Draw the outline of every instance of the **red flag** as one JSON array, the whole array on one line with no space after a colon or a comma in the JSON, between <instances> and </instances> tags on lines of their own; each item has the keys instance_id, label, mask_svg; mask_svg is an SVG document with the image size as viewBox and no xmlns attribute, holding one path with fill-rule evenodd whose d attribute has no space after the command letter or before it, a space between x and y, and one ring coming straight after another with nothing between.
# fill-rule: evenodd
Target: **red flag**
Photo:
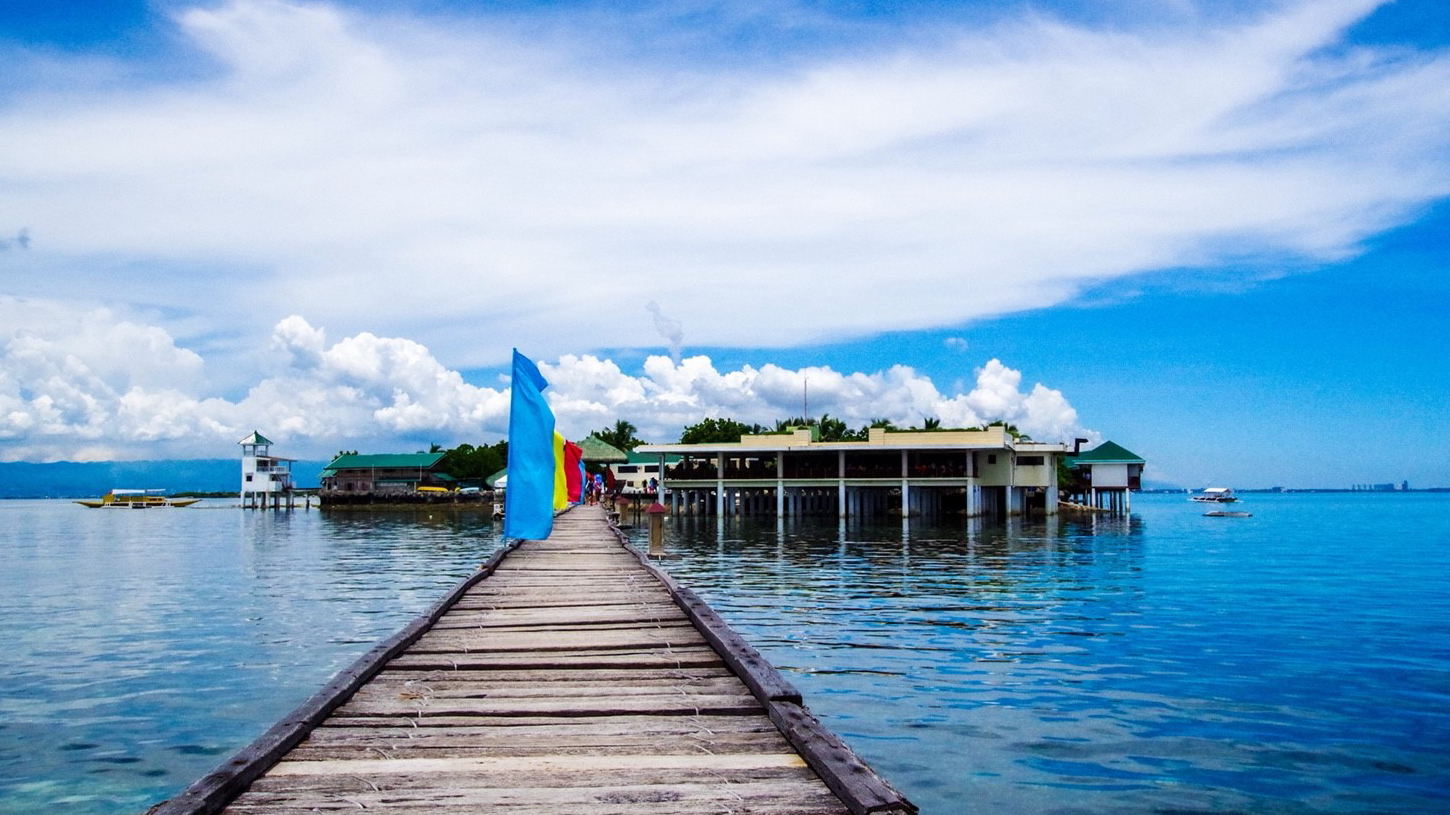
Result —
<instances>
[{"instance_id":1,"label":"red flag","mask_svg":"<svg viewBox=\"0 0 1450 815\"><path fill-rule=\"evenodd\" d=\"M566 441L564 445L564 470L567 481L567 488L568 500L573 503L578 503L582 501L582 470L581 466L582 448L570 441Z\"/></svg>"}]
</instances>

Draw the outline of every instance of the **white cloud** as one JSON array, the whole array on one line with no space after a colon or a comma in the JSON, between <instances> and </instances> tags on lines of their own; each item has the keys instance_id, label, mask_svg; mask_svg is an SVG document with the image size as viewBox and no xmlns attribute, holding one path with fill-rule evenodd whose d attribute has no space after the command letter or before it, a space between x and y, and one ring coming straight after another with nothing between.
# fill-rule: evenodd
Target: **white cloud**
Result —
<instances>
[{"instance_id":1,"label":"white cloud","mask_svg":"<svg viewBox=\"0 0 1450 815\"><path fill-rule=\"evenodd\" d=\"M94 62L92 84L46 80L69 67L49 54L16 73L26 82L0 102L0 211L20 214L36 236L17 294L49 298L114 282L117 267L157 270L153 284L116 293L133 306L164 308L175 331L263 339L264 327L293 312L353 334L367 329L416 338L456 368L502 362L508 343L560 354L601 347L659 347L661 340L643 303L652 299L670 341L755 348L938 325L1063 301L1084 284L1152 270L1268 255L1316 262L1338 258L1450 189L1450 56L1335 48L1343 29L1377 5L1369 0L1293 2L1210 27L1080 28L1039 16L990 28L876 44L854 56L802 57L776 72L647 61L565 29L534 37L518 33L569 25L563 14L535 26L372 15L321 4L236 0L179 14L179 33L212 62L208 71L136 85L131 66ZM393 422L417 426L415 406L389 403ZM480 331L508 342L478 343Z\"/></svg>"},{"instance_id":2,"label":"white cloud","mask_svg":"<svg viewBox=\"0 0 1450 815\"><path fill-rule=\"evenodd\" d=\"M338 449L412 450L431 442L449 445L495 439L507 431L508 388L477 387L440 363L427 348L414 341L362 333L329 344L324 332L294 314L273 328L272 352L283 364L234 402L191 388L133 383L114 369L122 358L139 368L168 364L201 367L200 357L180 349L162 329L121 320L101 310L68 318L49 304L0 298L0 312L46 315L0 334L0 460L25 460L225 457L235 454L236 441L256 428L294 457L322 456ZM975 386L967 393L942 394L930 379L902 365L877 373L841 373L824 366L790 370L772 364L720 372L707 356L693 356L676 363L666 355L649 356L638 375L629 374L608 358L570 355L538 365L550 384L545 392L565 435L577 439L622 417L638 426L644 439L674 441L683 427L709 416L764 423L799 414L803 387L809 387L811 415L829 413L855 427L885 417L905 427L936 416L947 426L974 425L1001 418L1042 440L1065 440L1082 433L1075 412L1060 392L1037 385L1024 393L1020 373L993 359L977 371Z\"/></svg>"}]
</instances>

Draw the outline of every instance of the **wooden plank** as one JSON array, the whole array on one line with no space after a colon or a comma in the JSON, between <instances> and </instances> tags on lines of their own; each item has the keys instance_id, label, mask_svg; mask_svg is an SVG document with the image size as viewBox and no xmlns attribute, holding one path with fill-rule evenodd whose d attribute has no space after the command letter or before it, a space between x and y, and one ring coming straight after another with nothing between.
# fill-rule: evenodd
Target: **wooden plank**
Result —
<instances>
[{"instance_id":1,"label":"wooden plank","mask_svg":"<svg viewBox=\"0 0 1450 815\"><path fill-rule=\"evenodd\" d=\"M378 810L405 815L505 812L511 815L559 815L563 813L588 813L592 815L667 815L721 812L747 812L757 815L844 815L849 811L818 782L791 784L774 781L729 784L673 784L669 785L615 784L592 787L511 787L484 789L470 788L411 793L394 790L359 790L345 797L329 797L305 793L270 793L250 792L240 798L229 811L240 813L275 813L283 815L317 812Z\"/></svg>"},{"instance_id":2,"label":"wooden plank","mask_svg":"<svg viewBox=\"0 0 1450 815\"><path fill-rule=\"evenodd\" d=\"M760 701L750 694L722 696L676 693L664 695L607 697L498 699L494 698L452 698L384 700L351 700L337 710L339 715L351 717L388 716L428 717L433 716L512 716L527 715L542 716L677 715L682 714L737 715L764 714Z\"/></svg>"},{"instance_id":3,"label":"wooden plank","mask_svg":"<svg viewBox=\"0 0 1450 815\"><path fill-rule=\"evenodd\" d=\"M778 753L759 753L742 755L676 754L625 755L608 757L594 756L550 756L483 758L370 759L343 761L292 761L280 763L264 776L269 779L290 776L355 775L376 776L448 773L464 774L476 777L492 775L520 778L527 774L575 778L585 772L629 773L641 771L682 770L732 771L806 767L804 760L792 751Z\"/></svg>"}]
</instances>

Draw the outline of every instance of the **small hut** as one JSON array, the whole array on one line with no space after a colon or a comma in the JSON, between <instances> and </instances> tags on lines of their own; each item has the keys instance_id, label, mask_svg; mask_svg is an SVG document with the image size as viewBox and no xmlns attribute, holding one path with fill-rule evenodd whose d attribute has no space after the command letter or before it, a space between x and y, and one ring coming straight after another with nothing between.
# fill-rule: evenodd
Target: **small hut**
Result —
<instances>
[{"instance_id":1,"label":"small hut","mask_svg":"<svg viewBox=\"0 0 1450 815\"><path fill-rule=\"evenodd\" d=\"M627 453L609 444L594 434L577 443L582 451L581 459L587 464L596 464L605 465L628 462L629 458Z\"/></svg>"}]
</instances>

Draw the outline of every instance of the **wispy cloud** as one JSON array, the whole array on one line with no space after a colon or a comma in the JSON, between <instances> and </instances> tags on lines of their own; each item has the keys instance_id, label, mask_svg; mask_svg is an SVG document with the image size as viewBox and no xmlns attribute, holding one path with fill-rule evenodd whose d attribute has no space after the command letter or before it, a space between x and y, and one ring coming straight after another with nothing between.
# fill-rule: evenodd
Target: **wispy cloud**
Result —
<instances>
[{"instance_id":1,"label":"wispy cloud","mask_svg":"<svg viewBox=\"0 0 1450 815\"><path fill-rule=\"evenodd\" d=\"M49 304L0 297L0 315L10 327L0 338L0 460L106 459L228 456L244 434L258 428L293 455L322 455L341 446L382 451L414 448L432 442L451 444L497 437L507 431L508 387L475 387L416 341L362 333L330 342L323 330L294 315L281 320L272 330L272 372L235 401L205 396L201 357L178 347L165 330L124 320L100 310L74 320ZM877 373L842 373L823 366L792 370L770 365L721 372L708 357L649 356L640 375L626 374L614 361L590 355L567 355L539 365L551 385L546 392L563 432L576 439L621 417L637 425L646 439L672 442L683 427L711 415L765 423L797 412L802 378L810 377L812 408L859 425L883 416L908 425L925 416L939 416L947 426L967 426L1002 418L1043 439L1068 439L1081 431L1075 411L1060 392L1038 385L1023 391L1021 374L993 359L976 371L976 385L967 392L941 393L929 378L901 365Z\"/></svg>"},{"instance_id":2,"label":"wispy cloud","mask_svg":"<svg viewBox=\"0 0 1450 815\"><path fill-rule=\"evenodd\" d=\"M23 250L29 248L31 240L28 228L21 228L13 238L6 238L0 239L0 251L7 251L13 247Z\"/></svg>"},{"instance_id":3,"label":"wispy cloud","mask_svg":"<svg viewBox=\"0 0 1450 815\"><path fill-rule=\"evenodd\" d=\"M517 19L451 25L278 0L238 0L179 13L179 32L210 69L69 91L37 78L5 98L0 115L0 206L46 232L48 273L18 293L39 297L91 288L120 265L190 270L185 288L167 291L165 306L222 334L248 335L292 312L351 331L374 330L418 338L456 367L494 363L514 344L563 353L578 348L656 345L651 323L618 307L633 292L666 304L700 345L783 346L832 337L935 326L1064 301L1084 285L1150 270L1268 257L1320 263L1353 254L1361 241L1450 190L1450 56L1336 47L1344 29L1377 5L1363 0L1299 2L1207 27L1082 28L1040 16L897 43L877 42L861 56L805 56L774 72L641 59L624 42L571 50L573 33L557 14L532 25L552 33L527 40Z\"/></svg>"}]
</instances>

